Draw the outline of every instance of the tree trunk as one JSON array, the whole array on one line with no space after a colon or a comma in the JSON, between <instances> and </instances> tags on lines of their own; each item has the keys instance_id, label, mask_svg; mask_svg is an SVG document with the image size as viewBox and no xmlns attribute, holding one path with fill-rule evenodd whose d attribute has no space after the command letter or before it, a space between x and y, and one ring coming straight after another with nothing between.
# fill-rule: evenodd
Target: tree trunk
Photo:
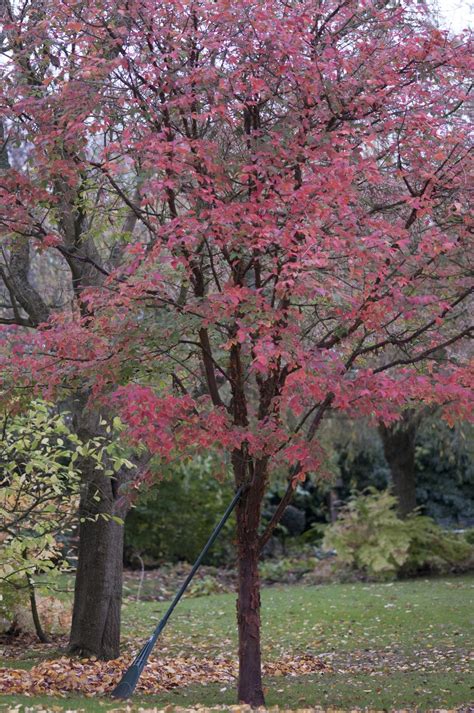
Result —
<instances>
[{"instance_id":1,"label":"tree trunk","mask_svg":"<svg viewBox=\"0 0 474 713\"><path fill-rule=\"evenodd\" d=\"M26 576L28 585L29 598L32 617L36 633L38 638L41 643L50 643L49 639L42 627L41 621L39 615L36 599L35 590L31 577L28 573Z\"/></svg>"},{"instance_id":2,"label":"tree trunk","mask_svg":"<svg viewBox=\"0 0 474 713\"><path fill-rule=\"evenodd\" d=\"M417 421L408 414L402 420L389 426L380 423L379 430L382 441L384 453L390 470L394 493L398 501L398 512L401 517L405 517L413 511L416 507L415 447L417 427Z\"/></svg>"},{"instance_id":3,"label":"tree trunk","mask_svg":"<svg viewBox=\"0 0 474 713\"><path fill-rule=\"evenodd\" d=\"M90 519L90 510L84 521L80 523L78 563L76 575L73 614L69 646L69 653L89 656L93 655L105 660L117 658L120 652L120 626L122 591L123 555L123 526L111 520L105 520L100 514L96 522ZM81 508L82 513L87 512L87 508Z\"/></svg>"},{"instance_id":4,"label":"tree trunk","mask_svg":"<svg viewBox=\"0 0 474 713\"><path fill-rule=\"evenodd\" d=\"M103 471L96 469L96 462L92 459L84 458L77 461L81 474L81 495L79 513L79 546L72 620L69 645L69 653L84 655L93 655L105 660L117 658L120 652L120 629L123 567L123 525L111 519L111 515L123 519L128 509L127 499L120 497L120 486L132 477L132 471L122 470L112 476L105 475ZM76 402L75 420L76 432L85 441L99 433L99 415L86 409L83 403Z\"/></svg>"},{"instance_id":5,"label":"tree trunk","mask_svg":"<svg viewBox=\"0 0 474 713\"><path fill-rule=\"evenodd\" d=\"M248 490L243 496L237 508L238 573L239 575L237 609L239 644L239 666L238 701L255 707L265 705L261 672L260 622L260 584L258 566L260 547L258 533L261 505L265 483L265 474L256 466L254 479ZM236 479L239 485L241 481L236 471Z\"/></svg>"}]
</instances>

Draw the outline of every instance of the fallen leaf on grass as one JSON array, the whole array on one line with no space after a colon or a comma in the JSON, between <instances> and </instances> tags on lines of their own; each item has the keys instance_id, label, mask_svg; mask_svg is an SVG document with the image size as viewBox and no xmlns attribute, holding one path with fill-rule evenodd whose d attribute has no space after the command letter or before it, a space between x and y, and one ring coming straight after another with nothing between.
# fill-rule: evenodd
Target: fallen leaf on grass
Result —
<instances>
[{"instance_id":1,"label":"fallen leaf on grass","mask_svg":"<svg viewBox=\"0 0 474 713\"><path fill-rule=\"evenodd\" d=\"M50 661L45 661L35 666L29 671L6 668L0 668L0 693L18 694L27 693L58 695L75 692L90 696L106 694L112 690L131 661L129 656L107 662L88 659L78 659L63 657ZM165 659L152 658L144 669L137 687L137 692L153 694L180 686L186 686L194 683L233 682L237 676L238 666L236 661L230 658L198 659L187 657L177 657ZM265 664L263 668L265 674L269 676L290 676L301 675L329 670L319 658L309 655L283 657L278 661Z\"/></svg>"}]
</instances>

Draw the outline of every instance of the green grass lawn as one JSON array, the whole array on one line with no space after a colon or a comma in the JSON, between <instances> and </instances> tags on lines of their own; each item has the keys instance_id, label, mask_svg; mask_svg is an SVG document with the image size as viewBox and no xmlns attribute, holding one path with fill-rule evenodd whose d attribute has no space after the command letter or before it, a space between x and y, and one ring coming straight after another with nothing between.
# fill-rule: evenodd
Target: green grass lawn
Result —
<instances>
[{"instance_id":1,"label":"green grass lawn","mask_svg":"<svg viewBox=\"0 0 474 713\"><path fill-rule=\"evenodd\" d=\"M298 708L320 705L324 707L385 709L402 708L418 709L467 707L474 699L474 689L468 668L468 652L473 639L473 606L474 576L422 579L386 584L336 584L313 587L285 586L264 589L262 597L263 631L263 658L276 659L287 653L310 653L321 657L331 668L331 672L298 677L279 677L265 680L267 704ZM210 657L236 651L234 595L222 594L185 600L179 605L157 647L157 653L164 656L189 655ZM127 711L171 705L179 706L233 704L236 695L227 683L178 688L160 695L137 698ZM167 607L165 602L138 602L128 599L124 605L123 622L124 648L137 651ZM44 710L78 710L91 711L121 708L117 704L101 699L4 696L0 701L0 710L38 705ZM34 666L41 654L27 650L22 659L9 663L17 668Z\"/></svg>"}]
</instances>

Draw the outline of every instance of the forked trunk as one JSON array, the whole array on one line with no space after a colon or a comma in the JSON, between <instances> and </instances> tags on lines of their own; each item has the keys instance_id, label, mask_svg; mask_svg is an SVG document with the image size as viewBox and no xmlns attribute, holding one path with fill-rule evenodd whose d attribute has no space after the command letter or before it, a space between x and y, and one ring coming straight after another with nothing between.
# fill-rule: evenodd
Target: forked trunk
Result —
<instances>
[{"instance_id":1,"label":"forked trunk","mask_svg":"<svg viewBox=\"0 0 474 713\"><path fill-rule=\"evenodd\" d=\"M258 531L264 484L263 474L259 476L244 495L237 508L238 571L239 575L237 610L239 645L239 666L238 701L255 707L264 705L264 699L261 670L260 621L260 584L258 566L260 548L259 543Z\"/></svg>"}]
</instances>

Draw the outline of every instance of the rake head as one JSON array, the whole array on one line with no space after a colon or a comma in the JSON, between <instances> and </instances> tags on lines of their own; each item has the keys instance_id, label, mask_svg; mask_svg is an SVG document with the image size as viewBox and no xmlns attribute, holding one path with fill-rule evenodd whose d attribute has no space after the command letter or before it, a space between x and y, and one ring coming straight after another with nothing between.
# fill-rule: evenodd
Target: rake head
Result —
<instances>
[{"instance_id":1,"label":"rake head","mask_svg":"<svg viewBox=\"0 0 474 713\"><path fill-rule=\"evenodd\" d=\"M220 521L214 530L209 539L177 593L168 609L156 628L135 659L127 670L118 684L110 694L111 697L117 699L126 699L131 697L135 689L142 672L159 635L165 626L169 618L185 591L201 563L205 555L212 545L237 503L245 489L244 485L241 485L236 492L232 500Z\"/></svg>"},{"instance_id":2,"label":"rake head","mask_svg":"<svg viewBox=\"0 0 474 713\"><path fill-rule=\"evenodd\" d=\"M120 681L110 695L112 698L121 699L127 699L132 695L138 682L141 673L144 667L133 663L127 670Z\"/></svg>"}]
</instances>

